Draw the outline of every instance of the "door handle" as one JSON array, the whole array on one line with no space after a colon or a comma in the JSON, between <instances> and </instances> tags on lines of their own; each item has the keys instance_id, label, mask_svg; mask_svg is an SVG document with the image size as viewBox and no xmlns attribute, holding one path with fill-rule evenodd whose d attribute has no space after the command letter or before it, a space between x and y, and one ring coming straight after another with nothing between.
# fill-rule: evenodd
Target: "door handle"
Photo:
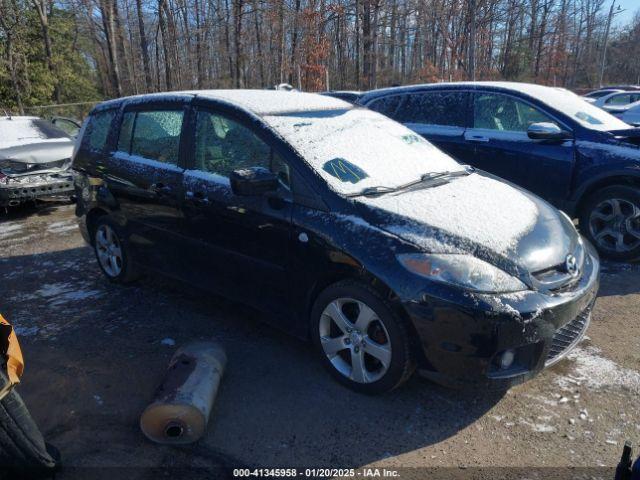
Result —
<instances>
[{"instance_id":1,"label":"door handle","mask_svg":"<svg viewBox=\"0 0 640 480\"><path fill-rule=\"evenodd\" d=\"M466 140L477 142L489 142L490 140L488 137L479 135L471 135L465 138L468 139Z\"/></svg>"},{"instance_id":2,"label":"door handle","mask_svg":"<svg viewBox=\"0 0 640 480\"><path fill-rule=\"evenodd\" d=\"M195 205L200 206L208 205L210 202L206 195L202 192L185 191L185 200L189 201Z\"/></svg>"},{"instance_id":3,"label":"door handle","mask_svg":"<svg viewBox=\"0 0 640 480\"><path fill-rule=\"evenodd\" d=\"M168 194L172 192L172 188L170 185L166 185L162 183L153 183L149 188L151 191L159 195L161 195Z\"/></svg>"}]
</instances>

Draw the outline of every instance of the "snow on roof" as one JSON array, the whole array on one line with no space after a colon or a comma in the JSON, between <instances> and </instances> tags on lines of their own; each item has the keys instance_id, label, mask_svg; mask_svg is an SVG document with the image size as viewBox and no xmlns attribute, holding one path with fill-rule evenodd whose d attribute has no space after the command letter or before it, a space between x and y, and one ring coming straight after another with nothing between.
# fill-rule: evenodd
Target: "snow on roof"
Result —
<instances>
[{"instance_id":1,"label":"snow on roof","mask_svg":"<svg viewBox=\"0 0 640 480\"><path fill-rule=\"evenodd\" d=\"M311 93L306 93L294 91L270 90L248 90L207 90L190 92L202 97L216 99L238 104L260 115L296 112L326 110L347 109L353 106L345 101L334 98Z\"/></svg>"},{"instance_id":2,"label":"snow on roof","mask_svg":"<svg viewBox=\"0 0 640 480\"><path fill-rule=\"evenodd\" d=\"M623 122L585 100L567 89L527 83L491 81L479 81L477 82L448 82L395 87L371 91L362 98L360 102L364 104L382 95L393 93L404 93L434 89L442 90L448 87L459 89L491 88L519 93L532 98L570 117L586 128L604 131L628 128Z\"/></svg>"},{"instance_id":3,"label":"snow on roof","mask_svg":"<svg viewBox=\"0 0 640 480\"><path fill-rule=\"evenodd\" d=\"M121 100L131 103L159 100L178 99L194 96L227 102L243 108L259 115L276 114L292 112L314 111L344 109L353 108L350 103L335 98L316 94L293 91L247 89L221 90L200 90L182 91L148 94L132 96L121 99L104 102L100 104L99 109L106 107L119 105Z\"/></svg>"}]
</instances>

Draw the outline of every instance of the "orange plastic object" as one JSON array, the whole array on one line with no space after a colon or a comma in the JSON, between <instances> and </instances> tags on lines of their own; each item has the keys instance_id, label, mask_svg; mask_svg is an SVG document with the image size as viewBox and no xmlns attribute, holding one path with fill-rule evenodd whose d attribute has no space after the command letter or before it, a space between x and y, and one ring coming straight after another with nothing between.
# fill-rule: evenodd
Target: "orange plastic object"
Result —
<instances>
[{"instance_id":1,"label":"orange plastic object","mask_svg":"<svg viewBox=\"0 0 640 480\"><path fill-rule=\"evenodd\" d=\"M11 386L19 383L24 369L24 362L20 346L16 335L12 326L0 315L0 354L4 355L6 359L7 373Z\"/></svg>"}]
</instances>

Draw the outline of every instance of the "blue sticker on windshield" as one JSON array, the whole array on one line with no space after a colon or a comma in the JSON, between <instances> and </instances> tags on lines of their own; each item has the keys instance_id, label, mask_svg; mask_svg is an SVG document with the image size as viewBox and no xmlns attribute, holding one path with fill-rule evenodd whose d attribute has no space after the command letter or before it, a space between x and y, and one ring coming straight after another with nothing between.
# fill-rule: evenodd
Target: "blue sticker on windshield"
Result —
<instances>
[{"instance_id":1,"label":"blue sticker on windshield","mask_svg":"<svg viewBox=\"0 0 640 480\"><path fill-rule=\"evenodd\" d=\"M342 158L335 158L328 161L323 165L323 170L343 182L356 183L368 176L362 169Z\"/></svg>"}]
</instances>

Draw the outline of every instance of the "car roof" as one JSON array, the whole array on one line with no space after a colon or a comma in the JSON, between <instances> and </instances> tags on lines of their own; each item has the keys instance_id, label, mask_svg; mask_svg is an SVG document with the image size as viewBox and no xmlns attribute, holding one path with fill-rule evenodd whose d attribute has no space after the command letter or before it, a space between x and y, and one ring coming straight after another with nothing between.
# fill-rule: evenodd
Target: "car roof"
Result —
<instances>
[{"instance_id":1,"label":"car roof","mask_svg":"<svg viewBox=\"0 0 640 480\"><path fill-rule=\"evenodd\" d=\"M474 82L468 81L460 82L448 82L412 85L406 86L384 88L370 91L363 95L360 102L364 103L381 96L397 93L410 93L419 91L451 89L468 89L487 88L497 90L516 92L522 93L535 98L541 98L550 90L566 90L562 88L546 86L528 83L499 81L478 81Z\"/></svg>"},{"instance_id":2,"label":"car roof","mask_svg":"<svg viewBox=\"0 0 640 480\"><path fill-rule=\"evenodd\" d=\"M5 116L0 116L0 120L11 121L22 121L33 120L37 120L41 119L41 117L33 116L21 116L7 115L3 115Z\"/></svg>"},{"instance_id":3,"label":"car roof","mask_svg":"<svg viewBox=\"0 0 640 480\"><path fill-rule=\"evenodd\" d=\"M148 94L140 95L104 102L98 106L96 110L118 106L123 102L130 104L135 104L176 99L200 98L212 100L228 104L251 112L257 115L272 115L295 112L326 110L338 110L354 108L351 104L336 98L317 94L294 91L246 89L237 89L235 90L196 90Z\"/></svg>"}]
</instances>

